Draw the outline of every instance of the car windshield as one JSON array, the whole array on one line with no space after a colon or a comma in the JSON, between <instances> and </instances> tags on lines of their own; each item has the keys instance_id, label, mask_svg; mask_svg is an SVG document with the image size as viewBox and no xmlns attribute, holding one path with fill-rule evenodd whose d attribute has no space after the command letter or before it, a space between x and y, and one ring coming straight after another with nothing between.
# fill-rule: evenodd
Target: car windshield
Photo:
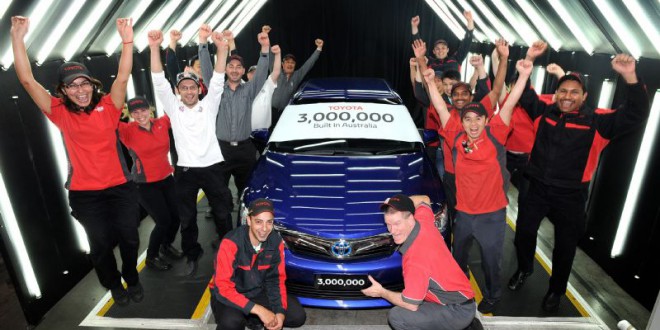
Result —
<instances>
[{"instance_id":1,"label":"car windshield","mask_svg":"<svg viewBox=\"0 0 660 330\"><path fill-rule=\"evenodd\" d=\"M269 143L269 150L278 152L302 154L327 155L386 155L410 153L422 151L422 146L420 142L411 142L391 140L371 139L314 139L310 140L300 140L276 142Z\"/></svg>"}]
</instances>

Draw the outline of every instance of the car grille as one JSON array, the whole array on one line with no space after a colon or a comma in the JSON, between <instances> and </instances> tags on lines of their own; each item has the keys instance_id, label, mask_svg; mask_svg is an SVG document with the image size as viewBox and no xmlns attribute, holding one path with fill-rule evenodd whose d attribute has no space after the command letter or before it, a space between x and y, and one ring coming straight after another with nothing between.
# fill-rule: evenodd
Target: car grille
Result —
<instances>
[{"instance_id":1,"label":"car grille","mask_svg":"<svg viewBox=\"0 0 660 330\"><path fill-rule=\"evenodd\" d=\"M370 298L366 296L359 290L319 290L313 286L297 283L287 282L286 281L287 293L301 297L305 297L325 299L340 299L347 300L370 299ZM384 285L385 288L392 291L399 292L403 291L404 285L402 284L388 285Z\"/></svg>"},{"instance_id":2,"label":"car grille","mask_svg":"<svg viewBox=\"0 0 660 330\"><path fill-rule=\"evenodd\" d=\"M277 229L282 237L288 249L293 253L301 255L333 260L355 260L369 258L386 257L392 255L396 247L390 234L386 233L359 239L331 239L315 236L277 226Z\"/></svg>"}]
</instances>

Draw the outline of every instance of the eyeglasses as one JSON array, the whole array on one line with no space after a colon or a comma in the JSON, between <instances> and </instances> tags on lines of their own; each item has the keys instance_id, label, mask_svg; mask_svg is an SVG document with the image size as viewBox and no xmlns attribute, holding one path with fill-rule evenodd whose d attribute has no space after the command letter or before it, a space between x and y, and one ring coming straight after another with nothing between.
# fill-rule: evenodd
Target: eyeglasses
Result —
<instances>
[{"instance_id":1,"label":"eyeglasses","mask_svg":"<svg viewBox=\"0 0 660 330\"><path fill-rule=\"evenodd\" d=\"M92 84L90 81L86 80L78 84L71 84L65 85L65 88L69 90L87 89L91 88Z\"/></svg>"},{"instance_id":2,"label":"eyeglasses","mask_svg":"<svg viewBox=\"0 0 660 330\"><path fill-rule=\"evenodd\" d=\"M190 91L194 91L198 89L199 87L195 85L196 86L180 86L177 88L181 91L185 91L183 92Z\"/></svg>"}]
</instances>

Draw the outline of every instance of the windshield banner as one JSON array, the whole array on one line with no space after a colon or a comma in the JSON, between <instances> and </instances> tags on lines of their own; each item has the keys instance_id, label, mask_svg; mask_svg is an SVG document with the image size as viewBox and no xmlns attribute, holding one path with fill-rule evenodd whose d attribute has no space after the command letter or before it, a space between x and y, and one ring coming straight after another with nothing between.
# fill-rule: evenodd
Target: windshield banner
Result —
<instances>
[{"instance_id":1,"label":"windshield banner","mask_svg":"<svg viewBox=\"0 0 660 330\"><path fill-rule=\"evenodd\" d=\"M316 103L318 104L290 105L286 107L271 136L270 141L277 142L308 139L328 139L339 138L380 139L413 142L421 142L420 136L406 107L402 105L395 105L368 103Z\"/></svg>"}]
</instances>

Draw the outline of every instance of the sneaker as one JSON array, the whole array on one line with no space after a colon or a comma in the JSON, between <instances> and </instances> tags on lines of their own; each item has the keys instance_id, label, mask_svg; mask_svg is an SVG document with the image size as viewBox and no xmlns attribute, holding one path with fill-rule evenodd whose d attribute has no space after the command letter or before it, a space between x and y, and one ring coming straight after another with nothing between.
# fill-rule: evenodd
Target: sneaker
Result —
<instances>
[{"instance_id":1,"label":"sneaker","mask_svg":"<svg viewBox=\"0 0 660 330\"><path fill-rule=\"evenodd\" d=\"M152 269L160 271L164 271L168 270L172 268L172 264L169 263L162 259L158 257L153 257L155 258L147 258L146 261L146 266Z\"/></svg>"},{"instance_id":2,"label":"sneaker","mask_svg":"<svg viewBox=\"0 0 660 330\"><path fill-rule=\"evenodd\" d=\"M129 294L127 291L124 287L120 285L118 288L112 289L110 291L115 304L119 306L127 306L129 303Z\"/></svg>"},{"instance_id":3,"label":"sneaker","mask_svg":"<svg viewBox=\"0 0 660 330\"><path fill-rule=\"evenodd\" d=\"M144 296L144 291L142 286L139 282L135 285L127 287L127 293L131 300L137 303L141 302L143 300Z\"/></svg>"},{"instance_id":4,"label":"sneaker","mask_svg":"<svg viewBox=\"0 0 660 330\"><path fill-rule=\"evenodd\" d=\"M479 303L478 307L478 311L482 313L483 314L488 314L493 312L496 307L498 303L498 301L484 299Z\"/></svg>"},{"instance_id":5,"label":"sneaker","mask_svg":"<svg viewBox=\"0 0 660 330\"><path fill-rule=\"evenodd\" d=\"M183 252L177 249L170 244L166 244L168 245L162 245L160 248L160 253L169 258L177 260L182 258L183 256Z\"/></svg>"}]
</instances>

